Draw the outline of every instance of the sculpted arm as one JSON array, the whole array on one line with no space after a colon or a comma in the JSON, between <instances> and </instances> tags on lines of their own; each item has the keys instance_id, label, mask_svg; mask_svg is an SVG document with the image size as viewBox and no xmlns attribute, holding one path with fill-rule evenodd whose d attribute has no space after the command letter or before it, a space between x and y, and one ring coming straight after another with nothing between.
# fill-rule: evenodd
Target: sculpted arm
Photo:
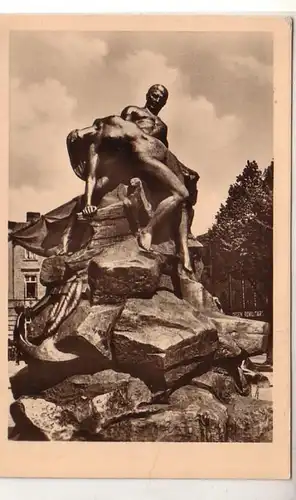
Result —
<instances>
[{"instance_id":1,"label":"sculpted arm","mask_svg":"<svg viewBox=\"0 0 296 500\"><path fill-rule=\"evenodd\" d=\"M109 178L105 176L100 176L99 171L100 163L100 159L96 149L97 145L95 142L90 144L88 154L88 169L86 182L85 187L85 200L86 204L85 209L82 211L87 214L93 213L97 208L96 206L92 205L92 201L94 190L97 192L107 185L109 181Z\"/></svg>"},{"instance_id":2,"label":"sculpted arm","mask_svg":"<svg viewBox=\"0 0 296 500\"><path fill-rule=\"evenodd\" d=\"M91 201L93 193L96 183L96 171L98 160L98 154L96 153L95 142L95 136L97 129L94 122L92 126L81 129L77 129L72 131L70 135L70 140L74 141L78 139L86 140L85 146L87 155L86 158L86 164L87 172L85 184L85 207L84 211L91 207Z\"/></svg>"},{"instance_id":3,"label":"sculpted arm","mask_svg":"<svg viewBox=\"0 0 296 500\"><path fill-rule=\"evenodd\" d=\"M100 177L99 172L100 159L97 150L100 140L100 134L98 128L98 124L96 120L91 127L84 128L77 131L79 137L83 139L88 136L86 140L87 154L87 172L85 184L85 207L83 211L84 214L89 214L94 212L98 207L92 205L92 200L95 189L99 189L103 187L108 181L108 177Z\"/></svg>"},{"instance_id":4,"label":"sculpted arm","mask_svg":"<svg viewBox=\"0 0 296 500\"><path fill-rule=\"evenodd\" d=\"M169 148L169 146L167 138L167 132L168 130L166 125L161 121L156 120L154 126L154 128L151 134L152 135L162 141L164 145L168 148Z\"/></svg>"},{"instance_id":5,"label":"sculpted arm","mask_svg":"<svg viewBox=\"0 0 296 500\"><path fill-rule=\"evenodd\" d=\"M136 109L134 106L126 106L128 107L124 108L120 115L122 119L126 120L127 121L133 121L133 114L136 113L137 110Z\"/></svg>"},{"instance_id":6,"label":"sculpted arm","mask_svg":"<svg viewBox=\"0 0 296 500\"><path fill-rule=\"evenodd\" d=\"M85 188L85 196L86 208L91 206L92 197L96 184L96 172L98 165L99 161L99 157L96 151L95 143L91 143L89 147L88 154L88 164L87 168L88 168L86 183Z\"/></svg>"}]
</instances>

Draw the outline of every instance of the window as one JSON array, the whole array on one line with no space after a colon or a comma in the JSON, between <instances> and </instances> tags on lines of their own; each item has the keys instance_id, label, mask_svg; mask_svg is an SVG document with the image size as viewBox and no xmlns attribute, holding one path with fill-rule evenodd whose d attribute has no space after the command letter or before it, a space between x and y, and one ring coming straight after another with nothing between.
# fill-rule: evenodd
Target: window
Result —
<instances>
[{"instance_id":1,"label":"window","mask_svg":"<svg viewBox=\"0 0 296 500\"><path fill-rule=\"evenodd\" d=\"M37 275L30 275L26 274L25 277L25 298L30 299L36 299L37 297Z\"/></svg>"},{"instance_id":2,"label":"window","mask_svg":"<svg viewBox=\"0 0 296 500\"><path fill-rule=\"evenodd\" d=\"M35 254L30 251L26 249L25 250L25 260L37 260L37 258Z\"/></svg>"}]
</instances>

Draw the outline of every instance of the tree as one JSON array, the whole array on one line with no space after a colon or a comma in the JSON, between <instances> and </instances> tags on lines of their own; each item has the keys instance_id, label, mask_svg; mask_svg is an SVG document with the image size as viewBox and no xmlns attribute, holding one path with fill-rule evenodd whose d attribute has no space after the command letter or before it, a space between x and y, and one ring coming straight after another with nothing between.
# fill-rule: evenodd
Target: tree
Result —
<instances>
[{"instance_id":1,"label":"tree","mask_svg":"<svg viewBox=\"0 0 296 500\"><path fill-rule=\"evenodd\" d=\"M273 161L262 173L255 161L251 162L248 161L243 171L236 179L235 183L230 186L226 202L222 204L216 216L216 220L213 226L207 233L207 238L213 257L213 267L212 271L214 280L219 281L226 280L230 273L233 278L248 280L264 304L266 319L272 324L273 264L273 173L274 165Z\"/></svg>"}]
</instances>

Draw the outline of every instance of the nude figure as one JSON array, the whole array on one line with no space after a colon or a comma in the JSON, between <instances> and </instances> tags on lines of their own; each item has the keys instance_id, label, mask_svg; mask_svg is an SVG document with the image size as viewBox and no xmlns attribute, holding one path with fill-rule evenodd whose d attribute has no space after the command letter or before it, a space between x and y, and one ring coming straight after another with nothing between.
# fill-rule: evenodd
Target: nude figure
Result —
<instances>
[{"instance_id":1,"label":"nude figure","mask_svg":"<svg viewBox=\"0 0 296 500\"><path fill-rule=\"evenodd\" d=\"M193 206L196 204L197 195L196 184L199 178L198 174L181 163L171 151L167 149L166 161L165 162L168 167L185 185L189 193L188 197L182 204L180 221L178 225L178 241L181 259L184 269L190 273L193 273L188 246L188 237L190 233L194 214ZM167 126L158 115L161 110L166 104L168 97L168 90L162 85L156 84L148 89L146 96L146 102L143 107L133 106L127 106L121 113L121 117L128 121L136 123L138 127L146 133L158 139L168 148L169 146L167 136Z\"/></svg>"},{"instance_id":2,"label":"nude figure","mask_svg":"<svg viewBox=\"0 0 296 500\"><path fill-rule=\"evenodd\" d=\"M158 114L167 102L168 96L168 90L162 85L156 84L148 89L146 96L146 102L143 107L133 106L127 106L121 113L121 117L128 121L131 121L137 124L144 132L157 138L168 148L167 131L167 126L160 118Z\"/></svg>"},{"instance_id":3,"label":"nude figure","mask_svg":"<svg viewBox=\"0 0 296 500\"><path fill-rule=\"evenodd\" d=\"M127 121L117 115L95 120L91 127L71 132L67 139L68 149L71 153L70 144L80 138L87 148L87 160L84 165L80 164L78 175L85 180L85 207L82 212L85 216L97 211L97 206L93 204L94 195L99 191L107 187L112 180L112 169L108 174L108 169L102 170L101 166L105 159L116 162L121 165L125 165L135 170L135 176L141 177L141 172L147 173L171 193L159 203L152 217L146 227L141 230L138 241L140 246L147 251L151 248L154 228L161 221L189 196L188 190L175 173L171 171L165 163L167 148L160 140L146 133L131 121Z\"/></svg>"}]
</instances>

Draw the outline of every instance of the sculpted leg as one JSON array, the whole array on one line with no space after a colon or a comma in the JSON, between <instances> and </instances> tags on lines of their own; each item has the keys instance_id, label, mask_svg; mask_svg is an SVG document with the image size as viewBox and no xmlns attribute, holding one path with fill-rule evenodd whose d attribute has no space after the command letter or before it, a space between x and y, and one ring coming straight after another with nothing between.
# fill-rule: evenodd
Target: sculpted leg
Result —
<instances>
[{"instance_id":1,"label":"sculpted leg","mask_svg":"<svg viewBox=\"0 0 296 500\"><path fill-rule=\"evenodd\" d=\"M95 205L92 205L93 195L96 187L97 181L97 174L99 167L100 160L98 154L96 150L96 144L94 141L89 147L88 151L87 166L87 173L85 185L85 207L82 211L83 215L89 215L95 212L97 208Z\"/></svg>"},{"instance_id":2,"label":"sculpted leg","mask_svg":"<svg viewBox=\"0 0 296 500\"><path fill-rule=\"evenodd\" d=\"M190 273L194 272L193 271L190 259L188 244L188 227L189 229L188 218L189 220L187 207L183 204L182 208L180 225L179 226L179 239L181 259L184 269Z\"/></svg>"},{"instance_id":3,"label":"sculpted leg","mask_svg":"<svg viewBox=\"0 0 296 500\"><path fill-rule=\"evenodd\" d=\"M152 158L147 156L148 157L141 157L140 159L143 170L151 174L159 180L172 194L160 202L147 226L142 231L139 240L140 245L145 249L149 250L151 246L153 231L156 225L171 212L184 200L188 197L188 191L182 183L173 172L171 172L167 166L156 158Z\"/></svg>"}]
</instances>

